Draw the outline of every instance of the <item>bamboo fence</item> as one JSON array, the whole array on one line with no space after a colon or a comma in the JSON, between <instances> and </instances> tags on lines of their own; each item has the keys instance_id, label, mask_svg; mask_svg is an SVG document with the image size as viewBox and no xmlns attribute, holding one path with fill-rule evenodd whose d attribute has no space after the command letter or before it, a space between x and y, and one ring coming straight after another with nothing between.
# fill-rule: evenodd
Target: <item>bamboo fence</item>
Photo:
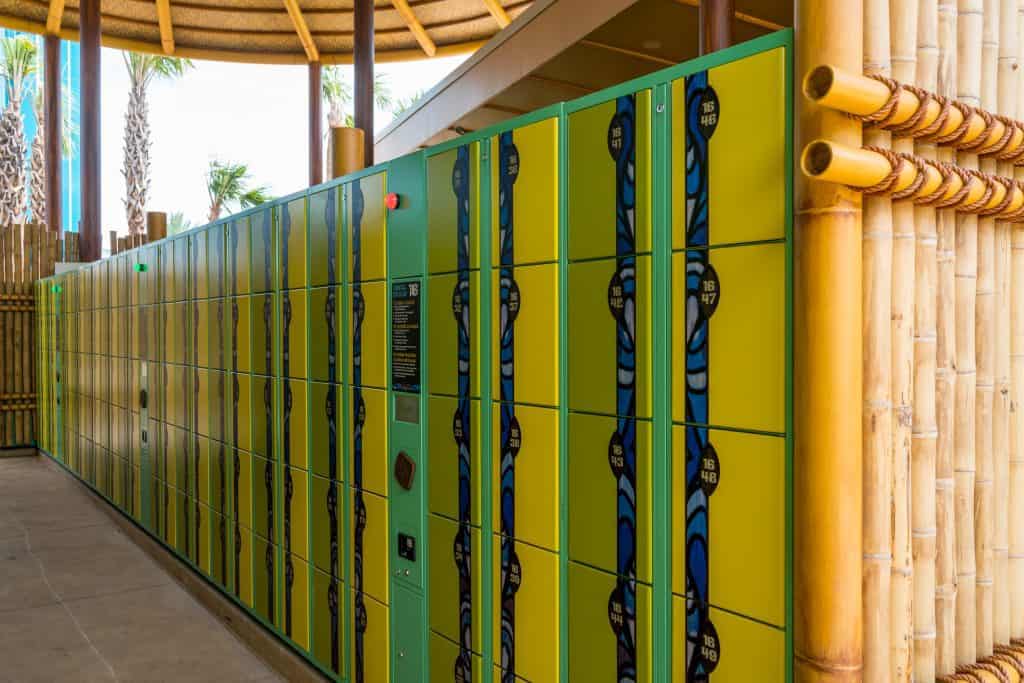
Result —
<instances>
[{"instance_id":1,"label":"bamboo fence","mask_svg":"<svg viewBox=\"0 0 1024 683\"><path fill-rule=\"evenodd\" d=\"M33 281L54 273L55 264L67 250L77 259L77 235L69 234L65 241L39 224L26 223L0 226L0 449L27 447L35 444L36 416L35 331Z\"/></svg>"},{"instance_id":2,"label":"bamboo fence","mask_svg":"<svg viewBox=\"0 0 1024 683\"><path fill-rule=\"evenodd\" d=\"M863 647L853 638L842 641L844 655L861 653L861 664L843 672L829 666L845 660L824 646L820 675L800 675L798 680L933 681L1024 681L1024 84L1024 0L822 0L821 7L800 13L806 25L840 43L844 41L822 18L836 19L852 3L862 14L862 77L842 61L847 46L816 43L818 63L804 63L805 94L820 105L862 120L863 148L844 128L823 126L802 135L804 174L824 181L813 196L828 197L832 182L863 192L861 272L862 580L859 593ZM844 236L853 210L830 225ZM805 400L798 400L798 418L809 412ZM817 209L838 212L836 203Z\"/></svg>"}]
</instances>

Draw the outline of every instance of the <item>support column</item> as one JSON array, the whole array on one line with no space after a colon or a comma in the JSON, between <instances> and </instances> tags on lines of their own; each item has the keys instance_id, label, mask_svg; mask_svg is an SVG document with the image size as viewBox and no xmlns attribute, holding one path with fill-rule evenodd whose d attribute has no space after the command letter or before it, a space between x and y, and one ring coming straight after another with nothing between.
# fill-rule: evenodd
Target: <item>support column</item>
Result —
<instances>
[{"instance_id":1,"label":"support column","mask_svg":"<svg viewBox=\"0 0 1024 683\"><path fill-rule=\"evenodd\" d=\"M82 217L81 221L80 256L82 262L97 261L101 255L101 191L100 106L101 102L100 45L100 0L81 0L79 9L80 17L80 62L81 116L80 133Z\"/></svg>"},{"instance_id":2,"label":"support column","mask_svg":"<svg viewBox=\"0 0 1024 683\"><path fill-rule=\"evenodd\" d=\"M732 45L732 23L735 12L735 0L700 0L699 7L700 36L699 49L701 55L727 48Z\"/></svg>"},{"instance_id":3,"label":"support column","mask_svg":"<svg viewBox=\"0 0 1024 683\"><path fill-rule=\"evenodd\" d=\"M61 41L58 35L49 34L45 38L44 112L45 126L45 181L47 225L50 232L59 234L62 229L62 129L63 119L61 109L61 68L60 61Z\"/></svg>"},{"instance_id":4,"label":"support column","mask_svg":"<svg viewBox=\"0 0 1024 683\"><path fill-rule=\"evenodd\" d=\"M794 279L793 283L794 443L793 465L794 565L794 683L852 683L861 681L863 663L862 552L862 231L860 194L840 185L810 180L795 168ZM861 0L795 0L796 55L794 81L799 84L809 69L818 64L831 64L855 74L862 70L863 4ZM796 95L796 159L806 143L821 138L857 148L861 146L861 123L841 113L828 110Z\"/></svg>"},{"instance_id":5,"label":"support column","mask_svg":"<svg viewBox=\"0 0 1024 683\"><path fill-rule=\"evenodd\" d=\"M319 61L309 62L309 165L309 182L311 186L323 183L324 158L323 153L323 125L322 102L322 76L321 65Z\"/></svg>"},{"instance_id":6,"label":"support column","mask_svg":"<svg viewBox=\"0 0 1024 683\"><path fill-rule=\"evenodd\" d=\"M354 72L354 121L355 127L363 130L365 134L365 144L364 163L366 167L374 164L374 65L375 54L374 39L374 0L354 0L354 48L353 52Z\"/></svg>"}]
</instances>

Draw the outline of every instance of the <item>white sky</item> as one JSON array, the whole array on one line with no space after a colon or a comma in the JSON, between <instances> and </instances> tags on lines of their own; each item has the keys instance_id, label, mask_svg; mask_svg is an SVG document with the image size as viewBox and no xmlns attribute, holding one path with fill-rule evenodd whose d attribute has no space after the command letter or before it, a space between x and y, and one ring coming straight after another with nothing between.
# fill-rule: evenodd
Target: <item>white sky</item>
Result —
<instances>
[{"instance_id":1,"label":"white sky","mask_svg":"<svg viewBox=\"0 0 1024 683\"><path fill-rule=\"evenodd\" d=\"M204 178L210 159L248 163L253 182L269 186L272 196L281 196L308 186L307 135L307 67L234 64L196 60L195 68L176 82L154 82L149 91L151 138L151 188L147 210L173 212L181 210L194 226L206 223L208 204ZM124 121L130 82L119 50L102 49L102 197L103 235L112 228L126 233L122 145ZM401 99L429 89L463 61L465 56L377 66L377 71L388 75L393 96ZM392 121L391 112L376 112L377 131Z\"/></svg>"}]
</instances>

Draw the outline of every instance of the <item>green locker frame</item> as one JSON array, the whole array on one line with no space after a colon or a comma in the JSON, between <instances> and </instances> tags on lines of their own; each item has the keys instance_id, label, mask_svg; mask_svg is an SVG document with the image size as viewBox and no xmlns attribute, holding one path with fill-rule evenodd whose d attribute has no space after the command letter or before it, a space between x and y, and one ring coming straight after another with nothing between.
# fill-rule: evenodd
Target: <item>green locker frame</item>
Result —
<instances>
[{"instance_id":1,"label":"green locker frame","mask_svg":"<svg viewBox=\"0 0 1024 683\"><path fill-rule=\"evenodd\" d=\"M376 166L37 284L41 447L333 680L732 681L759 672L762 681L792 679L792 31L783 31ZM763 583L742 587L736 570L763 560ZM765 336L755 353L742 353L734 330ZM770 521L744 536L735 519L746 512ZM735 204L753 192L754 220L737 221ZM744 147L743 129L752 127L761 143ZM386 211L386 192L400 201Z\"/></svg>"}]
</instances>

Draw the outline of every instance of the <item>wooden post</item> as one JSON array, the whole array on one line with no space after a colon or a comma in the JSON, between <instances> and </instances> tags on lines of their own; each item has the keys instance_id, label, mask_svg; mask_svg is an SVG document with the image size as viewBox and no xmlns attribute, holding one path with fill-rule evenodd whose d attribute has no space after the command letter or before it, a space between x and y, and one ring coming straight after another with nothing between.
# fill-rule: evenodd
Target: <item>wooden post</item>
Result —
<instances>
[{"instance_id":1,"label":"wooden post","mask_svg":"<svg viewBox=\"0 0 1024 683\"><path fill-rule=\"evenodd\" d=\"M322 73L320 61L309 62L309 108L309 184L313 186L323 183L324 158L323 153L323 130L322 95L321 91Z\"/></svg>"},{"instance_id":2,"label":"wooden post","mask_svg":"<svg viewBox=\"0 0 1024 683\"><path fill-rule=\"evenodd\" d=\"M61 70L60 61L61 41L58 35L47 35L45 39L44 117L45 121L45 174L47 222L50 231L59 234L63 226L62 207L62 130L63 118L61 110Z\"/></svg>"},{"instance_id":3,"label":"wooden post","mask_svg":"<svg viewBox=\"0 0 1024 683\"><path fill-rule=\"evenodd\" d=\"M735 12L735 0L699 0L699 17L700 27L699 50L701 55L727 48L732 45L732 23Z\"/></svg>"},{"instance_id":4,"label":"wooden post","mask_svg":"<svg viewBox=\"0 0 1024 683\"><path fill-rule=\"evenodd\" d=\"M860 416L862 403L861 202L859 193L838 185L808 180L796 174L794 374L795 418L794 487L794 679L795 683L851 683L861 680L863 627L861 588L862 537L853 531L862 525L862 433ZM860 0L797 0L795 5L796 73L802 75L821 62L858 72L862 67L863 9ZM829 111L798 97L797 149L814 139L825 139L854 147L861 146L861 124L838 112Z\"/></svg>"},{"instance_id":5,"label":"wooden post","mask_svg":"<svg viewBox=\"0 0 1024 683\"><path fill-rule=\"evenodd\" d=\"M364 131L364 162L367 167L374 164L374 64L375 56L374 33L374 0L354 0L354 47L353 52L354 74L354 126Z\"/></svg>"},{"instance_id":6,"label":"wooden post","mask_svg":"<svg viewBox=\"0 0 1024 683\"><path fill-rule=\"evenodd\" d=\"M80 19L80 83L81 113L80 136L82 217L80 240L80 259L84 262L97 261L101 254L101 152L100 109L101 103L100 0L81 0L79 9Z\"/></svg>"},{"instance_id":7,"label":"wooden post","mask_svg":"<svg viewBox=\"0 0 1024 683\"><path fill-rule=\"evenodd\" d=\"M167 214L164 212L146 212L146 223L147 227L146 236L148 242L154 242L163 239L167 236Z\"/></svg>"}]
</instances>

